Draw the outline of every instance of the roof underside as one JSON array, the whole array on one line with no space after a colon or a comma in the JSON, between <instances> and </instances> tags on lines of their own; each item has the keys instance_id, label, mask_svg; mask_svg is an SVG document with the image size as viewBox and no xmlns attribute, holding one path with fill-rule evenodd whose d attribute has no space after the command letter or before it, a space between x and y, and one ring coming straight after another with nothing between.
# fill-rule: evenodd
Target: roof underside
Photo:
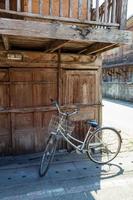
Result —
<instances>
[{"instance_id":1,"label":"roof underside","mask_svg":"<svg viewBox=\"0 0 133 200\"><path fill-rule=\"evenodd\" d=\"M60 48L61 52L69 53L84 54L89 55L99 53L111 48L113 48L119 45L114 44L102 43L102 47L100 44L100 42L90 42L86 43L80 42L76 42L60 40L52 39L33 38L26 37L8 36L8 46L6 50L16 50L43 51L47 53L50 52L55 52L59 50ZM3 37L1 34L0 41L1 46L3 49L1 50L4 50L4 46ZM97 47L97 49L91 48L95 46ZM93 49L89 52L89 48ZM50 45L52 44L57 44L55 45Z\"/></svg>"}]
</instances>

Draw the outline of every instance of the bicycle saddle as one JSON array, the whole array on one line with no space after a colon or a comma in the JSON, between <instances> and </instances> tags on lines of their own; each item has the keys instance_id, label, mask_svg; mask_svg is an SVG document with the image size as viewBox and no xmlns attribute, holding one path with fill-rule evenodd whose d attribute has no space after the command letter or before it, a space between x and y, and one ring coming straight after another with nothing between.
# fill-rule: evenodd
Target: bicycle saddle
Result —
<instances>
[{"instance_id":1,"label":"bicycle saddle","mask_svg":"<svg viewBox=\"0 0 133 200\"><path fill-rule=\"evenodd\" d=\"M98 127L98 124L96 120L88 120L85 122L89 125L90 125L95 128Z\"/></svg>"}]
</instances>

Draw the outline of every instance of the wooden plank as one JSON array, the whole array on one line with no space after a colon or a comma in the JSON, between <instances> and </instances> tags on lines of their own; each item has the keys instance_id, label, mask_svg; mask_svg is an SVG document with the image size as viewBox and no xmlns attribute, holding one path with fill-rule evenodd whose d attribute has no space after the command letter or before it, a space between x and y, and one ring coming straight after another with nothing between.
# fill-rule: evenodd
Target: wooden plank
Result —
<instances>
[{"instance_id":1,"label":"wooden plank","mask_svg":"<svg viewBox=\"0 0 133 200\"><path fill-rule=\"evenodd\" d=\"M4 43L5 50L9 50L10 48L10 46L8 36L4 35L2 35L3 45Z\"/></svg>"},{"instance_id":2,"label":"wooden plank","mask_svg":"<svg viewBox=\"0 0 133 200\"><path fill-rule=\"evenodd\" d=\"M120 29L123 30L126 28L127 16L127 10L128 0L120 0L121 4L121 14L120 25Z\"/></svg>"},{"instance_id":3,"label":"wooden plank","mask_svg":"<svg viewBox=\"0 0 133 200\"><path fill-rule=\"evenodd\" d=\"M96 21L99 22L99 0L96 0Z\"/></svg>"},{"instance_id":4,"label":"wooden plank","mask_svg":"<svg viewBox=\"0 0 133 200\"><path fill-rule=\"evenodd\" d=\"M49 0L49 12L50 16L52 16L53 10L53 5L52 0Z\"/></svg>"},{"instance_id":5,"label":"wooden plank","mask_svg":"<svg viewBox=\"0 0 133 200\"><path fill-rule=\"evenodd\" d=\"M32 64L37 63L35 64L40 63L42 63L42 65L45 64L47 65L49 62L50 66L52 64L56 64L58 61L58 57L56 53L48 54L46 54L41 51L40 52L38 51L21 51L23 50L19 51L19 50L8 51L8 54L17 54L22 55L23 59L23 62L21 61L17 61L9 60L8 58L7 51L3 51L5 50L1 51L0 52L0 61L5 61L5 63L10 61L12 65L13 62L15 62L19 63L20 62L20 64L23 63L24 62L26 67L26 64L27 66L26 62L29 63L34 63ZM43 66L44 68L46 67L44 66Z\"/></svg>"},{"instance_id":6,"label":"wooden plank","mask_svg":"<svg viewBox=\"0 0 133 200\"><path fill-rule=\"evenodd\" d=\"M15 62L8 60L9 61L5 60L7 61L0 61L0 67L3 68L8 67L6 68L13 67L19 68L27 66L29 67L36 68L36 67L43 68L49 68L49 63L47 62L48 63L42 62L38 63L40 62L33 62L35 63L29 62ZM56 68L57 67L57 63L51 63L50 66L52 68Z\"/></svg>"},{"instance_id":7,"label":"wooden plank","mask_svg":"<svg viewBox=\"0 0 133 200\"><path fill-rule=\"evenodd\" d=\"M95 56L77 55L79 54L68 54L70 53L64 54L65 53L61 54L61 63L64 64L68 64L68 68L69 66L69 65L73 64L77 63L75 64L79 64L83 65L86 64L90 65L88 64L93 63L93 65L95 65L95 61L97 57Z\"/></svg>"},{"instance_id":8,"label":"wooden plank","mask_svg":"<svg viewBox=\"0 0 133 200\"><path fill-rule=\"evenodd\" d=\"M28 12L31 13L32 13L32 2L33 4L32 0L28 0Z\"/></svg>"},{"instance_id":9,"label":"wooden plank","mask_svg":"<svg viewBox=\"0 0 133 200\"><path fill-rule=\"evenodd\" d=\"M87 18L90 22L91 18L91 0L87 0Z\"/></svg>"},{"instance_id":10,"label":"wooden plank","mask_svg":"<svg viewBox=\"0 0 133 200\"><path fill-rule=\"evenodd\" d=\"M21 12L21 0L17 0L17 12Z\"/></svg>"},{"instance_id":11,"label":"wooden plank","mask_svg":"<svg viewBox=\"0 0 133 200\"><path fill-rule=\"evenodd\" d=\"M44 53L48 53L48 52L52 53L57 50L64 46L67 42L68 44L68 41L67 40L63 41L65 40L61 41L63 40L60 40L56 41L54 43L50 44L48 48L47 48L45 52L44 50Z\"/></svg>"},{"instance_id":12,"label":"wooden plank","mask_svg":"<svg viewBox=\"0 0 133 200\"><path fill-rule=\"evenodd\" d=\"M112 22L115 23L116 21L116 0L113 0L112 5Z\"/></svg>"},{"instance_id":13,"label":"wooden plank","mask_svg":"<svg viewBox=\"0 0 133 200\"><path fill-rule=\"evenodd\" d=\"M37 106L39 107L35 106L37 107L30 107L20 108L4 109L4 108L0 110L0 113L24 113L39 112L43 112L54 111L58 110L54 107L56 106L39 106L41 107ZM72 104L66 104L62 106L61 105L61 109L67 109L68 107L72 109L76 108L77 106L78 104L78 106L82 108L83 107L87 106L91 107L92 106L96 107L101 106L101 104L97 102L93 102L93 103L88 104L90 103L85 104L79 103L76 105Z\"/></svg>"},{"instance_id":14,"label":"wooden plank","mask_svg":"<svg viewBox=\"0 0 133 200\"><path fill-rule=\"evenodd\" d=\"M39 14L41 15L45 14L43 13L44 1L43 0L39 0Z\"/></svg>"},{"instance_id":15,"label":"wooden plank","mask_svg":"<svg viewBox=\"0 0 133 200\"><path fill-rule=\"evenodd\" d=\"M72 23L80 25L91 25L103 27L105 26L106 27L110 27L108 28L114 27L119 28L119 24L117 23L110 23L98 22L94 21L82 20L74 18L61 17L55 16L42 16L37 14L29 13L23 13L19 12L21 13L14 11L8 11L1 9L0 8L0 13L6 14L9 15L14 15L16 17L26 17L28 21L28 17L30 19L35 19L47 21L53 21L53 22L57 21L65 23Z\"/></svg>"},{"instance_id":16,"label":"wooden plank","mask_svg":"<svg viewBox=\"0 0 133 200\"><path fill-rule=\"evenodd\" d=\"M78 70L79 69L85 70L88 69L93 70L91 69L96 70L100 67L98 66L93 65L95 64L89 63L90 64L82 63L77 64L73 63L70 63L68 66L68 63L62 63L61 66L62 69L68 69L66 70L70 69L68 70L72 69L70 70L74 69Z\"/></svg>"},{"instance_id":17,"label":"wooden plank","mask_svg":"<svg viewBox=\"0 0 133 200\"><path fill-rule=\"evenodd\" d=\"M60 4L59 7L60 5L59 12L60 17L64 16L63 15L63 0L60 0Z\"/></svg>"},{"instance_id":18,"label":"wooden plank","mask_svg":"<svg viewBox=\"0 0 133 200\"><path fill-rule=\"evenodd\" d=\"M71 18L73 15L73 2L74 4L73 0L69 0L69 17Z\"/></svg>"},{"instance_id":19,"label":"wooden plank","mask_svg":"<svg viewBox=\"0 0 133 200\"><path fill-rule=\"evenodd\" d=\"M82 53L84 53L86 55L96 54L97 53L102 52L109 48L112 48L118 44L103 43L94 43L94 44L85 49L84 48L84 52L82 49ZM81 53L80 51L79 54Z\"/></svg>"},{"instance_id":20,"label":"wooden plank","mask_svg":"<svg viewBox=\"0 0 133 200\"><path fill-rule=\"evenodd\" d=\"M108 19L108 0L105 0L104 15L104 22L107 23Z\"/></svg>"},{"instance_id":21,"label":"wooden plank","mask_svg":"<svg viewBox=\"0 0 133 200\"><path fill-rule=\"evenodd\" d=\"M6 10L10 10L10 0L5 0L5 8Z\"/></svg>"},{"instance_id":22,"label":"wooden plank","mask_svg":"<svg viewBox=\"0 0 133 200\"><path fill-rule=\"evenodd\" d=\"M79 19L82 18L82 2L83 4L82 0L78 0L78 15Z\"/></svg>"},{"instance_id":23,"label":"wooden plank","mask_svg":"<svg viewBox=\"0 0 133 200\"><path fill-rule=\"evenodd\" d=\"M75 26L74 27L70 25L61 24L45 23L40 22L26 21L27 22L20 20L8 19L0 18L0 34L12 35L15 36L42 38L47 38L63 40L68 40L78 42L84 42L88 43L90 41L99 42L110 43L131 44L133 39L132 35L133 33L129 31L116 30L114 29L110 31L111 30L105 29L90 29L88 33L83 37L81 33L85 31L85 33L88 29L86 31L84 27L81 27L80 29Z\"/></svg>"}]
</instances>

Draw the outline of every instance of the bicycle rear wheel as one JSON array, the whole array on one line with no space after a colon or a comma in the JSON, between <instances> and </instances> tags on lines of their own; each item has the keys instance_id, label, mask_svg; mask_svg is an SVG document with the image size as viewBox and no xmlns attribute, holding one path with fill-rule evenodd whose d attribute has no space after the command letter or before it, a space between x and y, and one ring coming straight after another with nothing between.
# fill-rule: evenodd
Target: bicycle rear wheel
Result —
<instances>
[{"instance_id":1,"label":"bicycle rear wheel","mask_svg":"<svg viewBox=\"0 0 133 200\"><path fill-rule=\"evenodd\" d=\"M45 176L47 172L54 157L56 149L57 143L57 141L56 136L51 134L48 139L44 152L42 158L39 169L39 175L40 177Z\"/></svg>"},{"instance_id":2,"label":"bicycle rear wheel","mask_svg":"<svg viewBox=\"0 0 133 200\"><path fill-rule=\"evenodd\" d=\"M118 154L120 150L121 146L121 142L122 140L120 135L118 131L113 128L108 127L104 127L97 130L94 133L89 139L87 145L87 153L90 159L94 162L100 164L105 164L113 160Z\"/></svg>"}]
</instances>

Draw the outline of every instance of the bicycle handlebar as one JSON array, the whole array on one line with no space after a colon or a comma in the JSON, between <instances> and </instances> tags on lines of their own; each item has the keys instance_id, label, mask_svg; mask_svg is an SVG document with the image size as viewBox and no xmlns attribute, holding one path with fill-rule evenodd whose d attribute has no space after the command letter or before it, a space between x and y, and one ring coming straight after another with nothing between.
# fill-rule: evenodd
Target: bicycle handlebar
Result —
<instances>
[{"instance_id":1,"label":"bicycle handlebar","mask_svg":"<svg viewBox=\"0 0 133 200\"><path fill-rule=\"evenodd\" d=\"M58 111L61 115L67 116L71 116L77 113L78 112L78 108L77 110L76 108L74 112L62 112L57 101L52 99L50 99L53 105L55 105Z\"/></svg>"}]
</instances>

